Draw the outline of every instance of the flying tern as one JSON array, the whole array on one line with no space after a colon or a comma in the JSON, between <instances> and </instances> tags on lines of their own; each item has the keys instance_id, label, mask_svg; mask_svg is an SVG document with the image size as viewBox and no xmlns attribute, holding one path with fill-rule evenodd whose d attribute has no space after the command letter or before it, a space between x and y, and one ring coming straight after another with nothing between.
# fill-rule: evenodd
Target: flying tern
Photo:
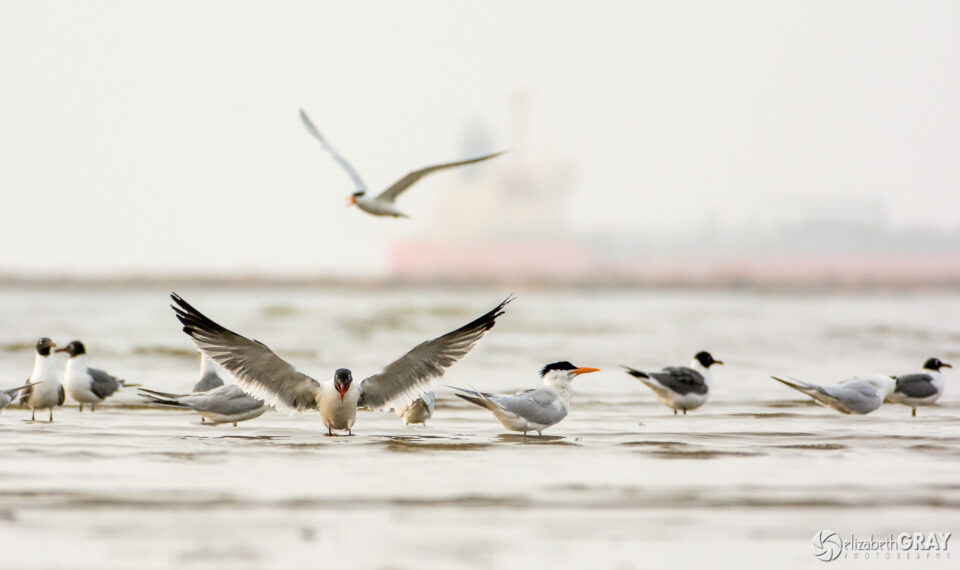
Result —
<instances>
[{"instance_id":1,"label":"flying tern","mask_svg":"<svg viewBox=\"0 0 960 570\"><path fill-rule=\"evenodd\" d=\"M819 385L794 379L784 379L774 376L772 378L810 397L821 404L845 414L867 414L879 408L894 389L896 384L895 379L882 375L877 375L873 377L856 377L844 380L834 385Z\"/></svg>"},{"instance_id":2,"label":"flying tern","mask_svg":"<svg viewBox=\"0 0 960 570\"><path fill-rule=\"evenodd\" d=\"M57 346L51 339L44 337L37 341L35 361L33 370L28 381L28 387L21 391L20 404L31 408L31 421L35 420L35 412L39 409L50 409L49 421L53 422L53 408L62 405L65 400L65 393L52 351Z\"/></svg>"},{"instance_id":3,"label":"flying tern","mask_svg":"<svg viewBox=\"0 0 960 570\"><path fill-rule=\"evenodd\" d=\"M464 160L432 165L410 172L376 196L367 196L368 188L352 165L341 155L334 148L325 138L314 125L305 112L301 108L300 115L302 120L309 133L319 141L323 149L330 154L337 163L345 170L352 180L356 188L348 199L347 206L354 205L371 215L378 216L407 217L404 213L397 209L394 203L397 197L424 177L433 173L448 169L476 163L498 157L507 151L503 151Z\"/></svg>"},{"instance_id":4,"label":"flying tern","mask_svg":"<svg viewBox=\"0 0 960 570\"><path fill-rule=\"evenodd\" d=\"M710 369L711 365L722 365L723 361L715 360L709 352L701 351L695 355L689 367L667 367L658 372L648 372L637 370L627 366L623 366L628 374L635 377L651 389L662 404L674 410L674 416L681 409L686 416L687 411L696 409L706 403L709 398L712 375Z\"/></svg>"},{"instance_id":5,"label":"flying tern","mask_svg":"<svg viewBox=\"0 0 960 570\"><path fill-rule=\"evenodd\" d=\"M330 436L334 430L346 430L351 436L358 406L381 410L405 405L420 395L432 379L443 375L444 371L466 355L494 324L512 298L508 298L480 317L451 332L420 344L376 373L357 383L353 382L352 372L345 368L336 369L332 379L322 383L298 371L263 344L228 330L205 316L174 292L172 306L186 333L202 351L235 377L237 384L247 392L282 411L291 412L317 409Z\"/></svg>"},{"instance_id":6,"label":"flying tern","mask_svg":"<svg viewBox=\"0 0 960 570\"><path fill-rule=\"evenodd\" d=\"M266 409L263 401L247 394L239 386L231 384L218 387L202 392L190 394L173 394L139 388L140 395L150 402L157 405L189 409L195 411L200 414L203 420L210 420L212 424L232 423L235 427L238 422L256 418L263 414Z\"/></svg>"},{"instance_id":7,"label":"flying tern","mask_svg":"<svg viewBox=\"0 0 960 570\"><path fill-rule=\"evenodd\" d=\"M922 372L897 376L892 377L896 380L896 390L886 398L888 402L902 404L912 408L912 416L916 416L917 406L934 404L940 397L944 389L944 380L941 368L952 368L952 365L943 362L936 358L930 358L924 363Z\"/></svg>"},{"instance_id":8,"label":"flying tern","mask_svg":"<svg viewBox=\"0 0 960 570\"><path fill-rule=\"evenodd\" d=\"M450 386L457 391L456 396L473 404L490 410L503 426L510 430L523 432L536 431L541 436L543 430L558 423L567 416L572 398L571 381L581 374L600 371L596 368L575 366L566 360L548 364L540 371L543 387L521 391L514 394L498 394L486 393Z\"/></svg>"},{"instance_id":9,"label":"flying tern","mask_svg":"<svg viewBox=\"0 0 960 570\"><path fill-rule=\"evenodd\" d=\"M89 402L91 411L95 411L95 405L117 392L121 387L136 386L138 384L130 384L102 370L89 367L86 363L86 352L84 344L78 340L74 340L64 347L56 349L56 352L66 352L69 356L66 366L64 383L68 395L79 403L79 411L83 412L83 405Z\"/></svg>"}]
</instances>

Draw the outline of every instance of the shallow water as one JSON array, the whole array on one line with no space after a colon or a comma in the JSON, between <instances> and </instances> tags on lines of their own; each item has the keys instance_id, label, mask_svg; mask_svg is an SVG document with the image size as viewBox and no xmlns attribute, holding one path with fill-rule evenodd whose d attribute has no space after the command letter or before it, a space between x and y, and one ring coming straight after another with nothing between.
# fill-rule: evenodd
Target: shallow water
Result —
<instances>
[{"instance_id":1,"label":"shallow water","mask_svg":"<svg viewBox=\"0 0 960 570\"><path fill-rule=\"evenodd\" d=\"M887 406L868 416L850 417L810 404L767 377L771 372L824 382L859 373L912 371L929 355L960 362L960 296L955 294L787 295L733 293L532 291L520 291L508 313L470 356L450 370L441 382L502 391L529 386L544 363L561 359L605 370L579 379L571 415L540 438L507 433L484 411L470 407L439 386L436 416L424 427L405 427L392 413L360 413L354 437L325 437L317 415L288 416L272 412L238 426L206 426L190 413L142 407L131 390L93 414L79 414L74 405L56 411L54 424L25 422L30 412L12 407L0 414L3 451L0 467L0 568L187 568L328 567L332 568L677 567L715 565L808 567L823 564L811 556L810 539L821 528L860 535L960 530L960 390L954 390L955 371L939 406L922 408L917 419L903 406ZM221 323L263 341L307 372L322 378L345 365L362 378L422 340L453 328L494 305L507 291L280 289L180 290L187 299ZM0 288L0 385L13 386L30 374L34 338L46 334L61 344L78 337L87 343L90 364L159 390L184 391L197 379L197 357L167 307L166 291L152 288L36 290ZM620 363L641 367L686 363L695 351L706 348L728 364L717 370L712 402L683 417L657 405L649 391L617 368ZM909 561L948 568L955 559ZM863 567L868 562L840 559L836 567ZM901 568L905 561L874 561L869 563Z\"/></svg>"}]
</instances>

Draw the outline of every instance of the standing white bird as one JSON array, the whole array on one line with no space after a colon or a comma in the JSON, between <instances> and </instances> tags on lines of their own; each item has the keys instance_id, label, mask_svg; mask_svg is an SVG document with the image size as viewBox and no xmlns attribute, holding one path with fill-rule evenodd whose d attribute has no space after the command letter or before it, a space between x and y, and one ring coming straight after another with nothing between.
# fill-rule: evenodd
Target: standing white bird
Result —
<instances>
[{"instance_id":1,"label":"standing white bird","mask_svg":"<svg viewBox=\"0 0 960 570\"><path fill-rule=\"evenodd\" d=\"M888 402L902 404L912 408L912 416L916 416L917 406L934 404L940 397L944 390L944 379L940 369L953 367L949 364L945 363L936 358L930 358L924 363L922 372L891 377L896 380L896 390L886 398Z\"/></svg>"},{"instance_id":2,"label":"standing white bird","mask_svg":"<svg viewBox=\"0 0 960 570\"><path fill-rule=\"evenodd\" d=\"M712 376L710 369L711 365L723 365L722 361L716 360L707 351L701 351L694 356L690 367L667 367L659 372L646 372L637 370L627 366L623 366L630 375L635 377L648 387L652 389L659 401L666 406L674 410L674 416L681 409L686 416L687 411L699 408L708 401Z\"/></svg>"},{"instance_id":3,"label":"standing white bird","mask_svg":"<svg viewBox=\"0 0 960 570\"><path fill-rule=\"evenodd\" d=\"M330 436L334 430L345 430L351 435L358 407L366 406L373 409L382 410L406 404L420 395L432 379L443 375L446 369L466 355L495 323L513 297L506 299L484 315L449 333L418 345L401 357L358 384L353 382L351 370L339 368L331 380L321 383L298 371L263 344L228 330L205 316L175 293L171 295L175 303L172 307L183 326L183 331L190 336L201 350L234 376L238 385L248 393L283 411L291 412L317 409Z\"/></svg>"},{"instance_id":4,"label":"standing white bird","mask_svg":"<svg viewBox=\"0 0 960 570\"><path fill-rule=\"evenodd\" d=\"M86 363L86 352L84 344L78 340L74 340L65 347L57 349L56 352L66 352L69 356L65 371L65 384L68 395L79 403L79 411L83 412L83 405L88 402L93 412L96 405L123 387L132 386L138 386L138 384L129 384L125 381L109 374L102 370L89 367Z\"/></svg>"},{"instance_id":5,"label":"standing white bird","mask_svg":"<svg viewBox=\"0 0 960 570\"><path fill-rule=\"evenodd\" d=\"M456 391L457 397L476 405L490 410L503 426L510 430L523 432L525 436L528 431L537 431L538 435L542 435L542 430L558 423L567 416L572 398L571 381L581 374L600 371L596 368L575 366L566 360L545 365L540 372L543 387L521 391L514 394L498 394L484 393L451 386Z\"/></svg>"},{"instance_id":6,"label":"standing white bird","mask_svg":"<svg viewBox=\"0 0 960 570\"><path fill-rule=\"evenodd\" d=\"M244 421L258 417L264 413L266 408L262 400L249 396L239 386L231 384L192 394L172 394L140 388L140 395L150 402L157 405L189 409L195 411L201 415L202 420L210 419L211 424L232 423L235 428L238 422Z\"/></svg>"},{"instance_id":7,"label":"standing white bird","mask_svg":"<svg viewBox=\"0 0 960 570\"><path fill-rule=\"evenodd\" d=\"M772 378L810 397L820 404L846 414L867 414L879 408L895 388L896 384L895 380L889 377L880 375L873 377L856 377L844 380L835 385L818 385L794 379L787 380L774 376Z\"/></svg>"},{"instance_id":8,"label":"standing white bird","mask_svg":"<svg viewBox=\"0 0 960 570\"><path fill-rule=\"evenodd\" d=\"M317 139L321 145L348 174L357 188L348 199L348 206L354 205L371 215L378 216L408 217L395 207L394 203L397 197L424 177L435 172L476 163L494 158L506 153L503 151L465 160L438 164L422 168L409 173L376 196L367 196L368 188L354 168L334 148L322 135L301 108L300 115L302 120L309 133Z\"/></svg>"},{"instance_id":9,"label":"standing white bird","mask_svg":"<svg viewBox=\"0 0 960 570\"><path fill-rule=\"evenodd\" d=\"M224 385L223 381L218 374L218 366L208 357L201 352L201 379L193 386L193 393L205 392Z\"/></svg>"},{"instance_id":10,"label":"standing white bird","mask_svg":"<svg viewBox=\"0 0 960 570\"><path fill-rule=\"evenodd\" d=\"M426 421L432 417L435 407L435 394L431 391L427 391L419 398L408 405L395 408L395 413L403 419L405 425L419 423L426 426Z\"/></svg>"},{"instance_id":11,"label":"standing white bird","mask_svg":"<svg viewBox=\"0 0 960 570\"><path fill-rule=\"evenodd\" d=\"M35 420L35 413L37 409L50 409L49 421L53 422L53 407L62 405L65 400L65 393L56 364L51 351L57 346L51 339L44 337L37 341L35 361L33 370L28 381L28 387L21 392L20 404L31 408L31 421Z\"/></svg>"},{"instance_id":12,"label":"standing white bird","mask_svg":"<svg viewBox=\"0 0 960 570\"><path fill-rule=\"evenodd\" d=\"M32 386L29 383L15 388L0 390L0 411L1 411L14 401L20 392Z\"/></svg>"}]
</instances>

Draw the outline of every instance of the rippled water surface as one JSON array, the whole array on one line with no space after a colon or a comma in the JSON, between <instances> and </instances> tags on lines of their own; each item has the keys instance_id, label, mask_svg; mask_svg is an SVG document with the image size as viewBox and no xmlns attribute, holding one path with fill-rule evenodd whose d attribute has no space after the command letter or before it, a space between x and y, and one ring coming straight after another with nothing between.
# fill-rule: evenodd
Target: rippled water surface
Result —
<instances>
[{"instance_id":1,"label":"rippled water surface","mask_svg":"<svg viewBox=\"0 0 960 570\"><path fill-rule=\"evenodd\" d=\"M143 407L131 389L92 414L78 412L74 403L56 411L54 423L28 422L29 411L12 407L0 414L0 568L628 568L705 566L802 567L821 565L811 554L810 538L822 528L858 535L960 530L960 373L948 371L946 396L913 419L905 406L886 406L866 417L849 417L808 403L767 376L773 372L826 383L859 373L913 371L930 355L960 363L960 295L946 293L801 295L726 293L523 290L494 330L441 382L500 391L530 386L543 363L564 359L604 371L579 378L571 415L538 438L508 433L483 410L472 408L439 385L437 412L426 427L405 427L394 414L361 412L353 437L325 437L318 416L269 413L238 426L205 426L191 413ZM184 289L179 292L218 322L265 342L305 372L324 379L342 365L362 378L421 341L456 327L494 306L509 290ZM147 288L7 288L0 290L0 386L16 386L29 375L35 339L45 334L61 344L78 337L87 344L90 364L161 391L186 391L197 379L197 356L169 310L166 290ZM728 363L716 371L712 402L684 418L656 404L650 391L619 370L618 363L646 368L685 363L702 348ZM910 561L910 565L956 565L955 559ZM836 567L866 567L865 561L840 560Z\"/></svg>"}]
</instances>

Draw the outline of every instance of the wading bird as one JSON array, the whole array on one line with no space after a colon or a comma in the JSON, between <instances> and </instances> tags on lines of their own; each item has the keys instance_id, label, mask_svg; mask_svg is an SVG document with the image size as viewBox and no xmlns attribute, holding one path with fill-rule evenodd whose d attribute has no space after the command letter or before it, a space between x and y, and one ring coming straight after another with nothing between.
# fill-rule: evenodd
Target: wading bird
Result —
<instances>
[{"instance_id":1,"label":"wading bird","mask_svg":"<svg viewBox=\"0 0 960 570\"><path fill-rule=\"evenodd\" d=\"M929 358L924 364L921 373L907 374L893 377L896 381L896 390L887 397L887 401L912 407L912 416L916 416L916 411L918 406L934 404L942 395L944 388L944 380L941 368L953 368L950 364L945 363L936 358Z\"/></svg>"},{"instance_id":2,"label":"wading bird","mask_svg":"<svg viewBox=\"0 0 960 570\"><path fill-rule=\"evenodd\" d=\"M456 396L471 403L490 410L506 429L522 432L536 431L541 436L543 430L558 423L567 416L572 398L571 381L581 374L600 371L596 368L578 367L565 360L545 365L540 372L543 387L521 391L514 394L498 394L486 393L450 386L457 391Z\"/></svg>"},{"instance_id":3,"label":"wading bird","mask_svg":"<svg viewBox=\"0 0 960 570\"><path fill-rule=\"evenodd\" d=\"M31 421L35 421L35 413L37 409L50 409L49 421L53 422L53 407L62 405L65 400L65 392L52 353L56 345L51 339L44 337L37 341L34 367L29 379L27 388L21 391L20 404L31 408Z\"/></svg>"},{"instance_id":4,"label":"wading bird","mask_svg":"<svg viewBox=\"0 0 960 570\"><path fill-rule=\"evenodd\" d=\"M512 298L508 298L480 317L451 332L420 344L378 372L357 383L353 381L352 372L345 368L337 369L329 381L319 382L297 370L263 344L228 330L205 316L179 296L172 293L173 308L186 333L202 351L235 377L238 385L248 393L283 411L293 412L315 409L319 412L329 435L333 435L333 430L346 430L351 436L358 406L381 410L405 405L421 395L432 379L443 375L446 369L465 356L494 324Z\"/></svg>"},{"instance_id":5,"label":"wading bird","mask_svg":"<svg viewBox=\"0 0 960 570\"><path fill-rule=\"evenodd\" d=\"M83 405L89 402L91 411L95 411L95 406L116 392L123 387L139 385L126 383L126 381L113 376L102 370L89 367L86 363L86 352L84 344L77 339L62 348L58 348L55 352L66 352L69 356L66 366L64 382L67 393L70 397L79 403L79 411L83 412Z\"/></svg>"},{"instance_id":6,"label":"wading bird","mask_svg":"<svg viewBox=\"0 0 960 570\"><path fill-rule=\"evenodd\" d=\"M623 366L628 374L635 377L648 387L652 389L659 401L666 406L674 410L674 416L681 409L686 416L687 411L698 408L707 402L709 398L710 386L712 377L710 369L711 365L723 365L722 361L715 360L709 352L701 351L694 356L690 367L667 367L658 372L650 372L640 371L627 366Z\"/></svg>"},{"instance_id":7,"label":"wading bird","mask_svg":"<svg viewBox=\"0 0 960 570\"><path fill-rule=\"evenodd\" d=\"M772 378L810 397L819 403L825 406L846 414L867 414L879 408L895 387L895 381L891 378L881 375L873 377L856 377L845 380L835 385L818 385L794 379L787 380L774 376Z\"/></svg>"}]
</instances>

